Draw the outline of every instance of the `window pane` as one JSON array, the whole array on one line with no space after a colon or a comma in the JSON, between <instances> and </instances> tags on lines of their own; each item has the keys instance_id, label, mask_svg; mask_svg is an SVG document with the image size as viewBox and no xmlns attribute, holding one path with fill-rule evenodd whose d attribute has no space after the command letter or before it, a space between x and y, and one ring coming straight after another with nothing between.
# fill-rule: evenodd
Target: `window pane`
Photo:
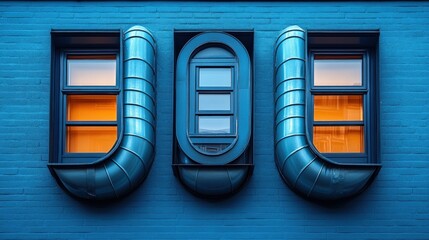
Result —
<instances>
[{"instance_id":1,"label":"window pane","mask_svg":"<svg viewBox=\"0 0 429 240\"><path fill-rule=\"evenodd\" d=\"M364 145L363 126L315 126L313 129L313 142L318 151L324 153L364 153Z\"/></svg>"},{"instance_id":2,"label":"window pane","mask_svg":"<svg viewBox=\"0 0 429 240\"><path fill-rule=\"evenodd\" d=\"M231 133L231 118L228 116L199 116L198 121L198 133L203 134L222 134Z\"/></svg>"},{"instance_id":3,"label":"window pane","mask_svg":"<svg viewBox=\"0 0 429 240\"><path fill-rule=\"evenodd\" d=\"M67 120L70 121L116 121L117 118L116 113L117 113L116 106L116 95L67 95Z\"/></svg>"},{"instance_id":4,"label":"window pane","mask_svg":"<svg viewBox=\"0 0 429 240\"><path fill-rule=\"evenodd\" d=\"M202 87L231 87L232 79L232 69L230 68L199 68L199 86Z\"/></svg>"},{"instance_id":5,"label":"window pane","mask_svg":"<svg viewBox=\"0 0 429 240\"><path fill-rule=\"evenodd\" d=\"M363 121L363 106L362 95L314 95L314 120L317 121Z\"/></svg>"},{"instance_id":6,"label":"window pane","mask_svg":"<svg viewBox=\"0 0 429 240\"><path fill-rule=\"evenodd\" d=\"M116 86L116 59L111 56L104 59L100 59L95 57L93 59L91 58L84 59L83 57L72 57L67 60L67 85L72 86Z\"/></svg>"},{"instance_id":7,"label":"window pane","mask_svg":"<svg viewBox=\"0 0 429 240\"><path fill-rule=\"evenodd\" d=\"M117 138L117 126L67 126L66 152L73 153L107 153L113 146Z\"/></svg>"},{"instance_id":8,"label":"window pane","mask_svg":"<svg viewBox=\"0 0 429 240\"><path fill-rule=\"evenodd\" d=\"M231 99L230 94L199 94L199 100L198 98L199 104L198 109L201 110L223 110L227 111L231 110Z\"/></svg>"},{"instance_id":9,"label":"window pane","mask_svg":"<svg viewBox=\"0 0 429 240\"><path fill-rule=\"evenodd\" d=\"M314 86L362 86L362 60L360 56L350 56L342 58L334 57L330 58L325 56L318 58L316 55L314 62Z\"/></svg>"}]
</instances>

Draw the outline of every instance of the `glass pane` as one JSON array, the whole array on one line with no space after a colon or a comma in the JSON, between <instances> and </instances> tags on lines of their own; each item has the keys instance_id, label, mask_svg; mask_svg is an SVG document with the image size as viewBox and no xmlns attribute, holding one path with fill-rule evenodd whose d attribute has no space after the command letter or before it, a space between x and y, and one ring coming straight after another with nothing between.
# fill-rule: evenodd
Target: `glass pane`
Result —
<instances>
[{"instance_id":1,"label":"glass pane","mask_svg":"<svg viewBox=\"0 0 429 240\"><path fill-rule=\"evenodd\" d=\"M324 153L364 153L364 141L363 126L315 126L313 129L313 142L318 151Z\"/></svg>"},{"instance_id":2,"label":"glass pane","mask_svg":"<svg viewBox=\"0 0 429 240\"><path fill-rule=\"evenodd\" d=\"M199 104L198 109L201 110L223 110L227 111L231 110L231 99L230 94L199 94L199 100L198 98Z\"/></svg>"},{"instance_id":3,"label":"glass pane","mask_svg":"<svg viewBox=\"0 0 429 240\"><path fill-rule=\"evenodd\" d=\"M314 62L314 86L362 86L362 60L360 56L348 56L343 58L335 57L325 57L327 56L319 57L316 56Z\"/></svg>"},{"instance_id":4,"label":"glass pane","mask_svg":"<svg viewBox=\"0 0 429 240\"><path fill-rule=\"evenodd\" d=\"M361 95L314 95L314 120L317 121L363 121L363 103Z\"/></svg>"},{"instance_id":5,"label":"glass pane","mask_svg":"<svg viewBox=\"0 0 429 240\"><path fill-rule=\"evenodd\" d=\"M232 69L230 68L199 68L199 86L202 87L231 87L232 79Z\"/></svg>"},{"instance_id":6,"label":"glass pane","mask_svg":"<svg viewBox=\"0 0 429 240\"><path fill-rule=\"evenodd\" d=\"M67 126L66 152L73 153L107 153L113 146L117 138L117 126Z\"/></svg>"},{"instance_id":7,"label":"glass pane","mask_svg":"<svg viewBox=\"0 0 429 240\"><path fill-rule=\"evenodd\" d=\"M224 134L231 133L231 118L228 116L199 116L198 121L198 133L203 134Z\"/></svg>"},{"instance_id":8,"label":"glass pane","mask_svg":"<svg viewBox=\"0 0 429 240\"><path fill-rule=\"evenodd\" d=\"M117 118L116 113L117 113L116 106L116 95L67 95L67 120L70 121L116 121Z\"/></svg>"},{"instance_id":9,"label":"glass pane","mask_svg":"<svg viewBox=\"0 0 429 240\"><path fill-rule=\"evenodd\" d=\"M100 57L89 57L83 58L85 57L74 56L76 57L70 57L67 61L67 85L72 86L116 86L116 61L115 56L109 56L103 58L105 59L100 59Z\"/></svg>"},{"instance_id":10,"label":"glass pane","mask_svg":"<svg viewBox=\"0 0 429 240\"><path fill-rule=\"evenodd\" d=\"M234 55L226 49L217 47L209 47L211 48L207 48L200 51L193 57L195 58L234 58Z\"/></svg>"}]
</instances>

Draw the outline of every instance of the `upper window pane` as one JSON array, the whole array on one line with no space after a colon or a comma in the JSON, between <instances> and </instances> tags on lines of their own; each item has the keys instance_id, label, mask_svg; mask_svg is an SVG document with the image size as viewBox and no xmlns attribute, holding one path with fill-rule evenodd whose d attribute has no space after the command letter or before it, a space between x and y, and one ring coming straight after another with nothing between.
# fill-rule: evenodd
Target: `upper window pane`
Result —
<instances>
[{"instance_id":1,"label":"upper window pane","mask_svg":"<svg viewBox=\"0 0 429 240\"><path fill-rule=\"evenodd\" d=\"M231 110L231 98L230 94L199 94L198 103L199 101L198 108L201 111L227 111Z\"/></svg>"},{"instance_id":2,"label":"upper window pane","mask_svg":"<svg viewBox=\"0 0 429 240\"><path fill-rule=\"evenodd\" d=\"M314 95L314 120L317 121L363 121L363 106L362 95Z\"/></svg>"},{"instance_id":3,"label":"upper window pane","mask_svg":"<svg viewBox=\"0 0 429 240\"><path fill-rule=\"evenodd\" d=\"M116 56L70 56L67 60L67 86L116 86Z\"/></svg>"},{"instance_id":4,"label":"upper window pane","mask_svg":"<svg viewBox=\"0 0 429 240\"><path fill-rule=\"evenodd\" d=\"M67 95L67 120L70 121L116 121L117 117L116 100L116 95Z\"/></svg>"},{"instance_id":5,"label":"upper window pane","mask_svg":"<svg viewBox=\"0 0 429 240\"><path fill-rule=\"evenodd\" d=\"M314 63L314 86L362 86L362 56L315 56Z\"/></svg>"},{"instance_id":6,"label":"upper window pane","mask_svg":"<svg viewBox=\"0 0 429 240\"><path fill-rule=\"evenodd\" d=\"M231 87L232 85L232 69L230 68L208 68L204 67L206 68L199 68L199 87Z\"/></svg>"}]
</instances>

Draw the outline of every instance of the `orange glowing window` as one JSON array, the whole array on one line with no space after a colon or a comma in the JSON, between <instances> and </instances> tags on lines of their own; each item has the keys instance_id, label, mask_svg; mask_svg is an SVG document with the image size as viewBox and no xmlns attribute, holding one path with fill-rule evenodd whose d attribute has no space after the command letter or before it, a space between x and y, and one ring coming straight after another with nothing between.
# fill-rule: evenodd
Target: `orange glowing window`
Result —
<instances>
[{"instance_id":1,"label":"orange glowing window","mask_svg":"<svg viewBox=\"0 0 429 240\"><path fill-rule=\"evenodd\" d=\"M315 126L313 129L313 142L318 151L324 153L364 153L364 141L363 126Z\"/></svg>"},{"instance_id":2,"label":"orange glowing window","mask_svg":"<svg viewBox=\"0 0 429 240\"><path fill-rule=\"evenodd\" d=\"M365 127L364 120L364 95L366 92L362 90L364 86L363 71L363 59L362 55L315 55L313 61L313 108L313 143L319 152L324 153L365 153L364 131Z\"/></svg>"},{"instance_id":3,"label":"orange glowing window","mask_svg":"<svg viewBox=\"0 0 429 240\"><path fill-rule=\"evenodd\" d=\"M70 121L116 121L117 117L116 115L117 111L116 106L116 95L67 95L67 120Z\"/></svg>"},{"instance_id":4,"label":"orange glowing window","mask_svg":"<svg viewBox=\"0 0 429 240\"><path fill-rule=\"evenodd\" d=\"M362 95L314 95L314 121L363 121L363 106Z\"/></svg>"},{"instance_id":5,"label":"orange glowing window","mask_svg":"<svg viewBox=\"0 0 429 240\"><path fill-rule=\"evenodd\" d=\"M117 138L117 126L67 126L66 148L66 152L73 153L105 153L109 151L113 146Z\"/></svg>"},{"instance_id":6,"label":"orange glowing window","mask_svg":"<svg viewBox=\"0 0 429 240\"><path fill-rule=\"evenodd\" d=\"M66 98L65 119L66 126L65 131L64 153L107 153L114 145L116 141L118 129L117 120L117 95L118 91L116 88L117 82L116 55L107 55L71 55L67 57L67 73L66 86L73 88L80 87L69 92L65 91ZM109 90L110 94L99 94L106 90Z\"/></svg>"},{"instance_id":7,"label":"orange glowing window","mask_svg":"<svg viewBox=\"0 0 429 240\"><path fill-rule=\"evenodd\" d=\"M117 126L101 126L106 124L116 124L116 95L67 95L67 121L69 125L79 122L80 126L68 126L66 132L67 136L66 143L66 152L73 153L82 153L86 152L91 153L106 153L111 149L117 138ZM100 125L100 126L92 126L94 123ZM89 127L88 125L92 123Z\"/></svg>"}]
</instances>

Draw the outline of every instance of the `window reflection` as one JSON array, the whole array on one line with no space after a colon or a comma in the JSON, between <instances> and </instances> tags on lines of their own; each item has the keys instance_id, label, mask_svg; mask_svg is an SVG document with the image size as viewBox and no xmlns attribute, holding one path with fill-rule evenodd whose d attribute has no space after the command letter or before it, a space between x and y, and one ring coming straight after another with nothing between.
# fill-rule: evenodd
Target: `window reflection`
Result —
<instances>
[{"instance_id":1,"label":"window reflection","mask_svg":"<svg viewBox=\"0 0 429 240\"><path fill-rule=\"evenodd\" d=\"M67 95L67 120L70 121L116 121L116 95Z\"/></svg>"},{"instance_id":2,"label":"window reflection","mask_svg":"<svg viewBox=\"0 0 429 240\"><path fill-rule=\"evenodd\" d=\"M314 120L317 121L363 121L363 106L362 95L314 95Z\"/></svg>"},{"instance_id":3,"label":"window reflection","mask_svg":"<svg viewBox=\"0 0 429 240\"><path fill-rule=\"evenodd\" d=\"M343 57L333 56L334 57L326 56L316 56L314 60L314 86L362 86L362 58L359 56L347 56Z\"/></svg>"},{"instance_id":4,"label":"window reflection","mask_svg":"<svg viewBox=\"0 0 429 240\"><path fill-rule=\"evenodd\" d=\"M198 119L198 133L203 134L226 134L231 133L231 118L228 116L199 116Z\"/></svg>"},{"instance_id":5,"label":"window reflection","mask_svg":"<svg viewBox=\"0 0 429 240\"><path fill-rule=\"evenodd\" d=\"M364 153L364 141L363 126L315 126L313 129L313 142L318 151L324 153Z\"/></svg>"},{"instance_id":6,"label":"window reflection","mask_svg":"<svg viewBox=\"0 0 429 240\"><path fill-rule=\"evenodd\" d=\"M107 153L113 146L117 138L117 126L68 126L67 129L66 148L66 152L73 153Z\"/></svg>"},{"instance_id":7,"label":"window reflection","mask_svg":"<svg viewBox=\"0 0 429 240\"><path fill-rule=\"evenodd\" d=\"M72 86L116 86L116 61L115 56L96 56L92 57L82 56L72 56L67 59L67 85Z\"/></svg>"},{"instance_id":8,"label":"window reflection","mask_svg":"<svg viewBox=\"0 0 429 240\"><path fill-rule=\"evenodd\" d=\"M231 87L232 85L232 69L230 68L211 68L205 67L199 69L199 86L202 87Z\"/></svg>"}]
</instances>

